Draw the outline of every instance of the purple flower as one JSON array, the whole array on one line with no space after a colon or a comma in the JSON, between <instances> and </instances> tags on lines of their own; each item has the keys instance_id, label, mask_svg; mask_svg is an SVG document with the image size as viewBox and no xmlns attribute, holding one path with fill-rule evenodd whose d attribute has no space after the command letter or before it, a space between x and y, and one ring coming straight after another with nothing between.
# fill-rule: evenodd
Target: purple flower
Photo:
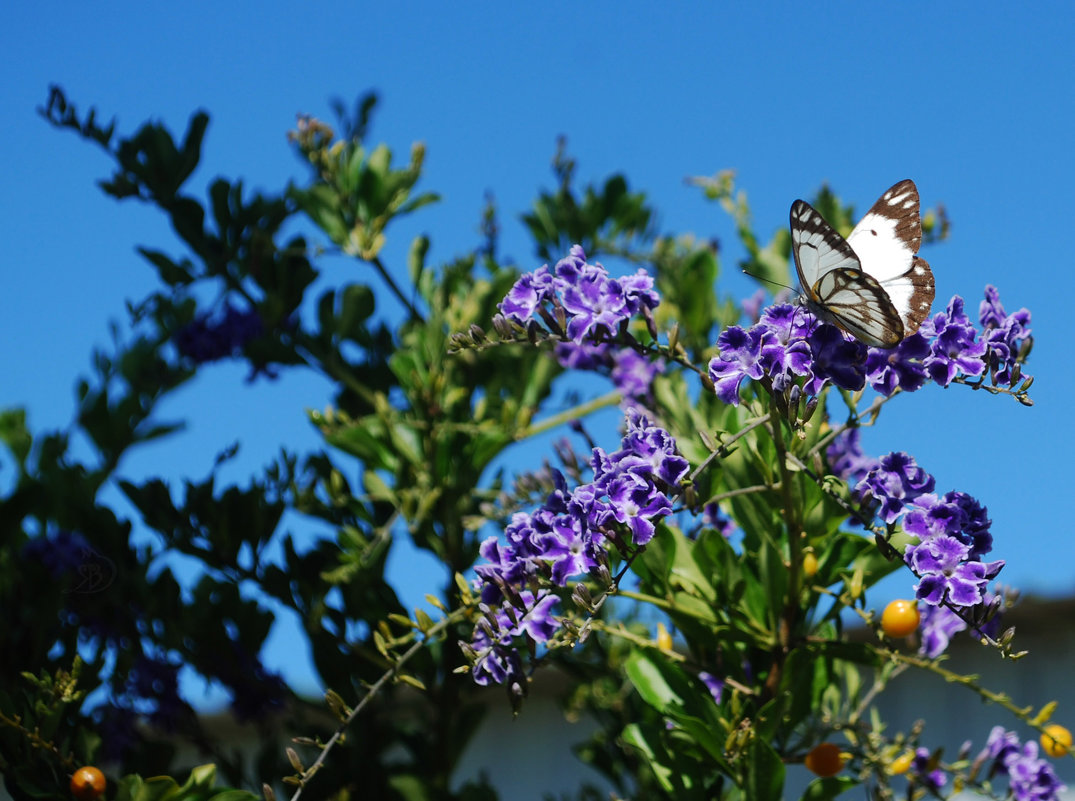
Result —
<instances>
[{"instance_id":1,"label":"purple flower","mask_svg":"<svg viewBox=\"0 0 1075 801\"><path fill-rule=\"evenodd\" d=\"M930 768L933 763L931 752L926 748L920 747L915 750L915 754L910 771L915 780L935 793L946 784L947 777L943 769L939 767Z\"/></svg>"},{"instance_id":2,"label":"purple flower","mask_svg":"<svg viewBox=\"0 0 1075 801\"><path fill-rule=\"evenodd\" d=\"M933 337L929 354L923 362L933 381L946 388L959 373L970 376L981 375L984 369L982 358L986 351L986 344L975 341L977 331L963 309L964 305L962 298L954 295L945 311L924 322L921 331Z\"/></svg>"},{"instance_id":3,"label":"purple flower","mask_svg":"<svg viewBox=\"0 0 1075 801\"><path fill-rule=\"evenodd\" d=\"M958 535L963 526L964 515L960 507L953 503L944 502L932 494L925 494L917 497L905 516L902 524L905 531L923 540L943 535Z\"/></svg>"},{"instance_id":4,"label":"purple flower","mask_svg":"<svg viewBox=\"0 0 1075 801\"><path fill-rule=\"evenodd\" d=\"M930 343L921 333L917 332L903 340L893 349L870 348L867 355L866 368L867 379L872 387L886 396L890 395L898 388L904 391L914 391L922 387L928 376L923 361L930 352Z\"/></svg>"},{"instance_id":5,"label":"purple flower","mask_svg":"<svg viewBox=\"0 0 1075 801\"><path fill-rule=\"evenodd\" d=\"M709 691L715 703L720 704L721 700L724 681L705 671L701 671L698 675Z\"/></svg>"},{"instance_id":6,"label":"purple flower","mask_svg":"<svg viewBox=\"0 0 1075 801\"><path fill-rule=\"evenodd\" d=\"M832 472L841 479L853 483L858 483L872 470L879 466L879 462L876 458L867 456L862 452L860 442L861 431L857 428L847 428L833 439L826 451Z\"/></svg>"},{"instance_id":7,"label":"purple flower","mask_svg":"<svg viewBox=\"0 0 1075 801\"><path fill-rule=\"evenodd\" d=\"M749 298L741 301L740 305L743 313L752 323L757 322L766 296L766 291L763 289L759 289Z\"/></svg>"},{"instance_id":8,"label":"purple flower","mask_svg":"<svg viewBox=\"0 0 1075 801\"><path fill-rule=\"evenodd\" d=\"M615 351L611 377L615 385L626 398L641 401L650 397L653 380L657 374L664 372L665 366L663 360L652 361L630 348L623 348Z\"/></svg>"},{"instance_id":9,"label":"purple flower","mask_svg":"<svg viewBox=\"0 0 1075 801\"><path fill-rule=\"evenodd\" d=\"M921 579L915 588L917 599L929 604L936 605L946 600L955 605L965 607L982 603L986 584L999 573L1004 564L1003 560L987 563L976 561L966 561L970 548L956 538L948 535L941 535L907 548L904 555L905 561Z\"/></svg>"},{"instance_id":10,"label":"purple flower","mask_svg":"<svg viewBox=\"0 0 1075 801\"><path fill-rule=\"evenodd\" d=\"M955 504L960 510L962 514L961 530L955 534L962 541L970 546L969 558L975 559L988 553L992 550L993 539L990 531L991 521L988 517L987 509L980 504L975 498L965 493L957 491L949 491L943 498L945 502Z\"/></svg>"},{"instance_id":11,"label":"purple flower","mask_svg":"<svg viewBox=\"0 0 1075 801\"><path fill-rule=\"evenodd\" d=\"M558 515L552 527L552 531L545 539L543 557L551 562L552 568L552 580L559 586L565 586L571 577L588 572L597 566L597 562L592 558L584 527L578 518L570 515Z\"/></svg>"},{"instance_id":12,"label":"purple flower","mask_svg":"<svg viewBox=\"0 0 1075 801\"><path fill-rule=\"evenodd\" d=\"M807 394L816 395L828 380L843 389L856 390L862 389L865 384L865 367L867 348L859 342L848 339L837 327L827 324L822 324L815 329L808 339L813 359L813 378L805 385L804 390Z\"/></svg>"},{"instance_id":13,"label":"purple flower","mask_svg":"<svg viewBox=\"0 0 1075 801\"><path fill-rule=\"evenodd\" d=\"M764 372L759 360L763 335L763 331L756 326L748 331L738 326L732 326L722 332L718 337L719 356L712 359L709 364L708 373L715 386L715 393L724 402L735 406L739 404L738 390L744 378L760 379Z\"/></svg>"},{"instance_id":14,"label":"purple flower","mask_svg":"<svg viewBox=\"0 0 1075 801\"><path fill-rule=\"evenodd\" d=\"M810 345L805 338L808 333L804 312L797 307L786 304L766 309L757 328L765 331L760 356L760 362L765 372L773 378L774 391L782 392L794 382L796 376L810 376L813 357Z\"/></svg>"},{"instance_id":15,"label":"purple flower","mask_svg":"<svg viewBox=\"0 0 1075 801\"><path fill-rule=\"evenodd\" d=\"M571 342L558 342L554 352L560 364L569 369L587 370L608 374L617 388L628 400L645 401L650 395L653 380L657 374L664 372L665 364L662 359L650 360L630 347L615 348L608 343L593 344L588 342L579 343Z\"/></svg>"},{"instance_id":16,"label":"purple flower","mask_svg":"<svg viewBox=\"0 0 1075 801\"><path fill-rule=\"evenodd\" d=\"M656 530L652 520L656 517L666 516L672 511L671 501L651 483L635 474L625 472L617 474L608 484L607 490L609 507L614 519L628 526L632 533L633 542L637 545L645 545L653 536Z\"/></svg>"},{"instance_id":17,"label":"purple flower","mask_svg":"<svg viewBox=\"0 0 1075 801\"><path fill-rule=\"evenodd\" d=\"M867 495L877 500L880 504L880 514L885 523L891 523L904 511L907 506L921 495L932 492L935 482L933 477L915 463L914 458L903 452L893 452L882 458L878 467L872 470L856 485L856 491Z\"/></svg>"},{"instance_id":18,"label":"purple flower","mask_svg":"<svg viewBox=\"0 0 1075 801\"><path fill-rule=\"evenodd\" d=\"M200 314L175 334L175 344L181 356L199 364L215 361L238 354L246 344L264 333L264 326L258 311L252 308L245 311L238 310L229 304L225 305L223 317L215 320L211 314Z\"/></svg>"},{"instance_id":19,"label":"purple flower","mask_svg":"<svg viewBox=\"0 0 1075 801\"><path fill-rule=\"evenodd\" d=\"M714 503L704 505L702 512L702 525L707 526L714 529L718 532L726 539L730 538L737 528L735 521L725 514L718 504Z\"/></svg>"},{"instance_id":20,"label":"purple flower","mask_svg":"<svg viewBox=\"0 0 1075 801\"><path fill-rule=\"evenodd\" d=\"M689 464L686 459L679 455L674 438L666 430L651 424L646 416L636 410L627 410L627 429L623 438L621 450L609 457L615 465L630 459L638 460L635 465L664 482L666 485L674 487L685 477L689 469Z\"/></svg>"},{"instance_id":21,"label":"purple flower","mask_svg":"<svg viewBox=\"0 0 1075 801\"><path fill-rule=\"evenodd\" d=\"M576 342L581 342L588 334L592 337L613 336L621 321L626 321L630 315L627 305L627 298L620 283L610 278L603 266L586 264L578 274L575 281L563 288L563 305L570 317L567 329L568 336Z\"/></svg>"},{"instance_id":22,"label":"purple flower","mask_svg":"<svg viewBox=\"0 0 1075 801\"><path fill-rule=\"evenodd\" d=\"M655 291L653 278L644 270L639 268L634 275L627 275L620 278L619 282L624 291L630 313L635 314L639 312L644 308L652 310L658 306L660 302L659 294Z\"/></svg>"},{"instance_id":23,"label":"purple flower","mask_svg":"<svg viewBox=\"0 0 1075 801\"><path fill-rule=\"evenodd\" d=\"M922 610L922 615L919 631L921 642L918 652L930 659L935 658L946 650L952 637L967 628L967 624L960 616L944 605L931 606L926 604Z\"/></svg>"},{"instance_id":24,"label":"purple flower","mask_svg":"<svg viewBox=\"0 0 1075 801\"><path fill-rule=\"evenodd\" d=\"M499 306L500 311L507 317L521 324L531 319L541 304L555 298L555 287L554 278L546 264L531 273L525 273L520 277Z\"/></svg>"},{"instance_id":25,"label":"purple flower","mask_svg":"<svg viewBox=\"0 0 1075 801\"><path fill-rule=\"evenodd\" d=\"M968 559L978 559L992 550L992 536L989 530L991 523L987 515L987 510L968 494L951 490L940 499L931 494L924 494L915 499L903 522L904 530L922 539L946 534L955 537L969 547Z\"/></svg>"},{"instance_id":26,"label":"purple flower","mask_svg":"<svg viewBox=\"0 0 1075 801\"><path fill-rule=\"evenodd\" d=\"M589 343L559 342L554 349L554 353L560 365L568 369L595 371L604 368L608 368L612 362L611 349L608 343L593 344Z\"/></svg>"}]
</instances>

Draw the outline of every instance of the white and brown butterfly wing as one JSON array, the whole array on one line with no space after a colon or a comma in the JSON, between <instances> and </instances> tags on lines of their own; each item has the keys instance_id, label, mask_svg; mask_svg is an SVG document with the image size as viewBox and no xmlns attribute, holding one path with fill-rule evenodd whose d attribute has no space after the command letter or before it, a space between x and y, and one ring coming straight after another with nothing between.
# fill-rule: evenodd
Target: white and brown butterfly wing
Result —
<instances>
[{"instance_id":1,"label":"white and brown butterfly wing","mask_svg":"<svg viewBox=\"0 0 1075 801\"><path fill-rule=\"evenodd\" d=\"M901 319L904 337L914 333L929 314L935 293L934 279L928 263L917 256L922 240L919 193L913 181L904 179L886 191L854 228L846 241L860 260L861 268L882 286Z\"/></svg>"},{"instance_id":2,"label":"white and brown butterfly wing","mask_svg":"<svg viewBox=\"0 0 1075 801\"><path fill-rule=\"evenodd\" d=\"M800 282L807 299L807 304L818 317L841 328L865 344L881 347L893 347L904 337L904 326L900 315L882 285L864 270L860 258L850 244L823 219L806 201L796 200L791 209L792 249Z\"/></svg>"}]
</instances>

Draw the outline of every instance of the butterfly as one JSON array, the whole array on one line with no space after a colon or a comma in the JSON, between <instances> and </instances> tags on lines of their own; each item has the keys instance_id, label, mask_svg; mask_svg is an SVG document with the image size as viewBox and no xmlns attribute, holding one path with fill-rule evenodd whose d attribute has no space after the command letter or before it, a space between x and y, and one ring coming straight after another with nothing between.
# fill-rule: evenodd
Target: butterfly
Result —
<instances>
[{"instance_id":1,"label":"butterfly","mask_svg":"<svg viewBox=\"0 0 1075 801\"><path fill-rule=\"evenodd\" d=\"M795 200L790 211L792 249L800 282L809 308L821 319L832 323L866 345L890 349L916 331L930 311L935 292L934 279L928 263L917 256L922 237L919 194L913 180L903 180L886 191L845 239L825 221L817 211L803 200Z\"/></svg>"}]
</instances>

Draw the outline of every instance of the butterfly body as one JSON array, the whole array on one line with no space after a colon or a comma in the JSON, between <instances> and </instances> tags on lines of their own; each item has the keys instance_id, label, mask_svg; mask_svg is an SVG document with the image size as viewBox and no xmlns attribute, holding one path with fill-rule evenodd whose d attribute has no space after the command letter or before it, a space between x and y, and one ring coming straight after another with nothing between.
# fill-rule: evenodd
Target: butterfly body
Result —
<instances>
[{"instance_id":1,"label":"butterfly body","mask_svg":"<svg viewBox=\"0 0 1075 801\"><path fill-rule=\"evenodd\" d=\"M904 180L891 187L871 208L845 240L806 201L798 200L791 207L792 251L808 307L821 319L834 324L868 346L891 348L916 331L929 313L935 292L933 275L927 262L916 255L922 240L918 190L912 181Z\"/></svg>"}]
</instances>

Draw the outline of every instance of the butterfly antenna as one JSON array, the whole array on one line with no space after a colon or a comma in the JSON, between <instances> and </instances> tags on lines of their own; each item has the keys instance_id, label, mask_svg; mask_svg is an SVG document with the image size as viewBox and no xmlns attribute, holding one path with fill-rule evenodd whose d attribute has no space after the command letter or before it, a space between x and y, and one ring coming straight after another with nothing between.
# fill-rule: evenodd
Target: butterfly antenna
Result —
<instances>
[{"instance_id":1,"label":"butterfly antenna","mask_svg":"<svg viewBox=\"0 0 1075 801\"><path fill-rule=\"evenodd\" d=\"M792 287L782 283L751 272L745 268L742 268L742 273L758 281L763 282L782 289L787 289L794 293L799 294L798 290Z\"/></svg>"}]
</instances>

